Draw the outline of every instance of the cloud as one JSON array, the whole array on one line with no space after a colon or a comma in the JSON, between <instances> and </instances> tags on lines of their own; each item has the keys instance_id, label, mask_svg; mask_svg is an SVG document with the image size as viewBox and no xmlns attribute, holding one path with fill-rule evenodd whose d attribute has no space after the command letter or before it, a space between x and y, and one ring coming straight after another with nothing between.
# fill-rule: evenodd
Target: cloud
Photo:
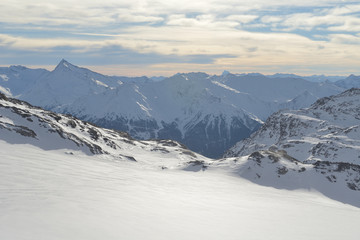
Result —
<instances>
[{"instance_id":1,"label":"cloud","mask_svg":"<svg viewBox=\"0 0 360 240\"><path fill-rule=\"evenodd\" d=\"M359 44L360 42L360 36L356 36L348 34L330 34L329 37L330 41L334 43L345 44L352 45Z\"/></svg>"},{"instance_id":2,"label":"cloud","mask_svg":"<svg viewBox=\"0 0 360 240\"><path fill-rule=\"evenodd\" d=\"M326 28L330 31L338 32L342 31L347 32L359 32L360 30L360 18L348 17L347 18L343 20L342 24L340 24L336 26L333 26Z\"/></svg>"},{"instance_id":3,"label":"cloud","mask_svg":"<svg viewBox=\"0 0 360 240\"><path fill-rule=\"evenodd\" d=\"M63 47L67 47L76 50L97 49L110 44L106 41L95 41L85 40L54 38L30 38L20 37L2 34L0 34L0 45L5 46L11 49L23 50L32 51L48 51L54 48Z\"/></svg>"},{"instance_id":4,"label":"cloud","mask_svg":"<svg viewBox=\"0 0 360 240\"><path fill-rule=\"evenodd\" d=\"M341 15L357 13L359 14L360 12L360 4L350 4L352 5L347 5L335 7L336 8L331 9L330 13L334 15Z\"/></svg>"},{"instance_id":5,"label":"cloud","mask_svg":"<svg viewBox=\"0 0 360 240\"><path fill-rule=\"evenodd\" d=\"M60 1L50 0L2 0L0 4L0 26L2 30L0 37L0 46L7 49L7 54L23 52L51 56L58 54L68 55L76 59L75 56L85 56L77 58L85 63L87 58L94 58L94 62L88 63L94 65L96 61L109 64L113 61L123 64L119 59L128 59L133 64L150 64L151 60L158 65L173 64L189 67L190 62L204 68L217 68L226 67L230 69L236 66L270 67L291 65L295 66L317 64L324 62L329 64L343 62L342 59L352 57L354 62L359 62L359 56L355 56L354 52L360 52L357 33L360 31L359 4L352 4L338 0L291 0L287 1L249 0L240 1L236 0L184 0L180 3L174 0L136 0L132 1L118 0L64 0Z\"/></svg>"},{"instance_id":6,"label":"cloud","mask_svg":"<svg viewBox=\"0 0 360 240\"><path fill-rule=\"evenodd\" d=\"M284 17L274 16L264 16L261 18L261 22L266 23L277 23L284 20Z\"/></svg>"},{"instance_id":7,"label":"cloud","mask_svg":"<svg viewBox=\"0 0 360 240\"><path fill-rule=\"evenodd\" d=\"M288 31L301 30L310 31L314 30L338 31L342 31L355 32L359 31L360 19L360 5L356 4L351 5L345 5L341 7L327 7L320 10L309 12L303 12L286 15L281 17L265 16L262 18L262 22L267 23L276 23L272 25L275 26L279 29L283 28L282 30Z\"/></svg>"},{"instance_id":8,"label":"cloud","mask_svg":"<svg viewBox=\"0 0 360 240\"><path fill-rule=\"evenodd\" d=\"M231 15L225 18L228 20L237 21L237 22L244 23L249 23L253 21L259 17L256 15Z\"/></svg>"}]
</instances>

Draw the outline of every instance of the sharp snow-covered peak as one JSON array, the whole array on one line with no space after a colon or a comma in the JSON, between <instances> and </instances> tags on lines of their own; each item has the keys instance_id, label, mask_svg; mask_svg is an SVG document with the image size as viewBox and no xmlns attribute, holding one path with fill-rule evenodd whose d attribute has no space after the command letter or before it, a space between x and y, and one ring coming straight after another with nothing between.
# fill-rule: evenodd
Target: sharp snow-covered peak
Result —
<instances>
[{"instance_id":1,"label":"sharp snow-covered peak","mask_svg":"<svg viewBox=\"0 0 360 240\"><path fill-rule=\"evenodd\" d=\"M229 74L230 74L230 72L226 70L224 70L221 75L221 76L225 76Z\"/></svg>"},{"instance_id":2,"label":"sharp snow-covered peak","mask_svg":"<svg viewBox=\"0 0 360 240\"><path fill-rule=\"evenodd\" d=\"M80 69L80 68L72 64L66 60L64 59L62 59L55 68L54 70L58 71L61 70L75 70Z\"/></svg>"}]
</instances>

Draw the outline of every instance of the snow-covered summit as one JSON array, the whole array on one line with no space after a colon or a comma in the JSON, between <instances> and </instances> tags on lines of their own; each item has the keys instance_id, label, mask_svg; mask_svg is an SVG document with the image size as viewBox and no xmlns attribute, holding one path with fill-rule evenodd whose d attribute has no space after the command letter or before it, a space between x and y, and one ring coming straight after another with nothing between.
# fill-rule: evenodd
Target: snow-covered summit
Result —
<instances>
[{"instance_id":1,"label":"snow-covered summit","mask_svg":"<svg viewBox=\"0 0 360 240\"><path fill-rule=\"evenodd\" d=\"M62 59L55 68L55 70L59 71L59 70L63 71L68 70L68 71L73 70L77 70L82 69L70 63L64 59Z\"/></svg>"}]
</instances>

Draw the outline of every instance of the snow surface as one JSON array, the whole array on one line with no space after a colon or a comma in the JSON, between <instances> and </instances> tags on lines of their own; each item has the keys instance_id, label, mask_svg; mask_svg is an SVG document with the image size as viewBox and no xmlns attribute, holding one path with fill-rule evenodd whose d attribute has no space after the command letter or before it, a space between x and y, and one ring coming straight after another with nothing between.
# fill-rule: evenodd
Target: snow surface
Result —
<instances>
[{"instance_id":1,"label":"snow surface","mask_svg":"<svg viewBox=\"0 0 360 240\"><path fill-rule=\"evenodd\" d=\"M88 156L78 151L63 149L48 151L26 144L10 144L0 139L0 239L34 240L43 239L74 239L78 240L107 239L276 239L358 239L358 224L360 220L360 209L352 206L333 201L310 189L293 191L283 190L260 186L220 170L203 171L197 172L178 170L163 170L148 168L131 161L114 161L103 155Z\"/></svg>"}]
</instances>

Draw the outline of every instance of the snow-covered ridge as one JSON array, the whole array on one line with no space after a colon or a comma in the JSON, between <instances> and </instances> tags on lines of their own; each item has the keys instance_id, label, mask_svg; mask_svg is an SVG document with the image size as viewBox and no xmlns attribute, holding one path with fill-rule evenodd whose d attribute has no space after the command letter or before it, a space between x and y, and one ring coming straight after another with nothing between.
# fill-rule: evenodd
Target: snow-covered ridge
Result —
<instances>
[{"instance_id":1,"label":"snow-covered ridge","mask_svg":"<svg viewBox=\"0 0 360 240\"><path fill-rule=\"evenodd\" d=\"M268 149L271 146L286 150L288 154L303 162L322 161L343 162L360 163L360 90L354 88L337 95L320 99L314 103L311 107L295 111L284 110L276 113L271 116L260 129L249 138L242 141L237 144L228 151L224 156L237 156L248 155L255 151Z\"/></svg>"},{"instance_id":2,"label":"snow-covered ridge","mask_svg":"<svg viewBox=\"0 0 360 240\"><path fill-rule=\"evenodd\" d=\"M251 160L253 156L258 156L257 160L265 159L269 162L275 155L281 153L282 157L285 161L276 162L269 170L272 174L266 173L261 169L260 165L245 173L251 180L264 182L278 170L284 169L284 174L291 172L289 168L298 173L298 174L293 173L299 178L303 166L305 170L314 171L323 175L329 182L340 183L355 191L360 191L360 89L353 88L337 95L320 99L314 103L311 107L295 111L285 110L280 111L270 116L262 127L248 138L241 141L227 151L224 157L233 157L250 156L246 158ZM303 182L306 178L300 177ZM266 154L267 158L262 155Z\"/></svg>"},{"instance_id":3,"label":"snow-covered ridge","mask_svg":"<svg viewBox=\"0 0 360 240\"><path fill-rule=\"evenodd\" d=\"M360 207L360 164L356 164L347 162L319 161L313 162L307 162L301 161L289 155L286 150L280 150L273 146L268 149L256 151L249 155L240 157L226 158L220 161L213 163L205 167L212 168L221 168L261 185L290 190L299 189L314 189L331 198L342 202Z\"/></svg>"},{"instance_id":4,"label":"snow-covered ridge","mask_svg":"<svg viewBox=\"0 0 360 240\"><path fill-rule=\"evenodd\" d=\"M118 131L100 128L89 123L77 119L69 115L58 114L35 107L25 102L10 98L0 93L0 129L1 139L13 144L30 144L45 150L65 149L72 154L77 151L81 151L86 154L91 155L98 154L103 155L115 160L134 161L138 159L145 159L141 156L152 156L153 159L158 157L161 160L157 162L148 162L146 165L157 168L167 168L187 166L191 161L200 160L205 158L188 150L185 146L171 140L147 141L137 141L131 138L127 133ZM168 162L163 160L168 158Z\"/></svg>"}]
</instances>

